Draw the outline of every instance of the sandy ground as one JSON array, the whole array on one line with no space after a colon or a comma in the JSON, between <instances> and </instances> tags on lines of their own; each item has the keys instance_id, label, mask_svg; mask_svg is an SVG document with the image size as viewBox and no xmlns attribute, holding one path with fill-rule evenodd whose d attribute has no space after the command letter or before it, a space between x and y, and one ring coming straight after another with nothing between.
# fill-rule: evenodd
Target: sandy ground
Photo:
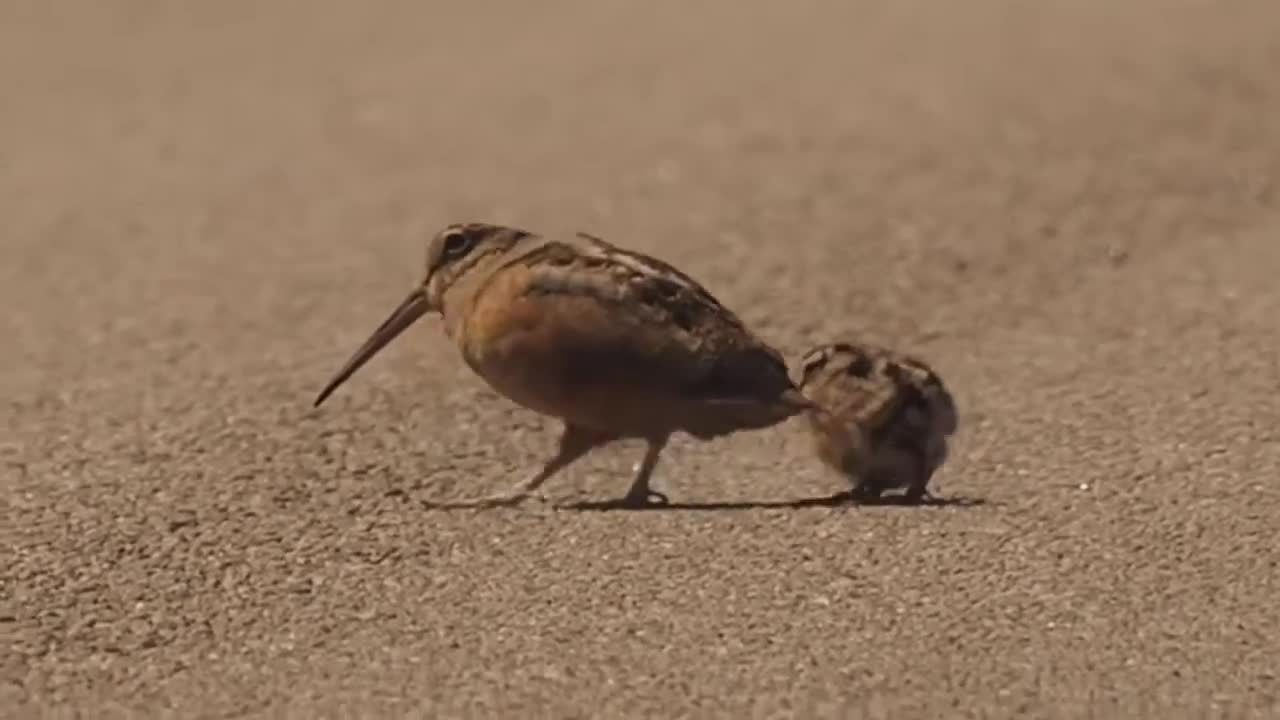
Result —
<instances>
[{"instance_id":1,"label":"sandy ground","mask_svg":"<svg viewBox=\"0 0 1280 720\"><path fill-rule=\"evenodd\" d=\"M0 566L3 716L348 717L1276 717L1280 710L1280 405L1280 123L1280 9L1273 1L1097 0L934 2L409 2L84 2L0 4L0 461L5 558ZM556 427L494 394L472 376L434 323L424 323L315 412L313 394L418 277L426 234L455 220L491 220L543 230L585 229L681 265L793 358L817 341L858 336L918 352L942 371L961 405L962 430L936 489L959 504L927 508L786 508L785 502L841 489L810 455L799 422L713 444L674 443L658 480L684 508L658 512L429 511L421 503L499 490L548 455ZM626 443L579 464L549 488L561 501L620 495L641 447Z\"/></svg>"}]
</instances>

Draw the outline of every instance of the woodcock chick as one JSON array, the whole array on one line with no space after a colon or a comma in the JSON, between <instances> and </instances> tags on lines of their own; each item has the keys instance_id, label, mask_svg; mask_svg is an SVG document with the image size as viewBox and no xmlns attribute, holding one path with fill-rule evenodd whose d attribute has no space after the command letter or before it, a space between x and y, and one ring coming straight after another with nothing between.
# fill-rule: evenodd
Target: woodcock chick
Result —
<instances>
[{"instance_id":1,"label":"woodcock chick","mask_svg":"<svg viewBox=\"0 0 1280 720\"><path fill-rule=\"evenodd\" d=\"M821 461L846 476L853 485L853 498L864 501L879 498L885 491L902 489L905 500L916 503L928 497L927 484L948 455L948 437L958 429L957 409L951 395L933 369L919 359L886 348L851 342L835 342L814 347L800 359L800 387L807 397L827 411L806 414L814 443Z\"/></svg>"}]
</instances>

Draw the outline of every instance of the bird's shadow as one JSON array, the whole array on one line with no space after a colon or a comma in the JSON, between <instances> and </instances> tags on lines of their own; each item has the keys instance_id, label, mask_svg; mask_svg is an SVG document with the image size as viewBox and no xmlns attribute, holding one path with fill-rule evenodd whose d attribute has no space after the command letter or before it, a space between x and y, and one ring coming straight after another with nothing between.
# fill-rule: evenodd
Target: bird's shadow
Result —
<instances>
[{"instance_id":1,"label":"bird's shadow","mask_svg":"<svg viewBox=\"0 0 1280 720\"><path fill-rule=\"evenodd\" d=\"M909 508L938 507L958 507L965 508L985 505L989 502L982 498L957 496L949 497L929 496L916 501L909 500L899 495L888 495L873 499L855 499L852 493L845 491L831 495L784 500L691 503L673 502L640 505L625 503L620 500L586 501L550 505L556 510L583 511L628 511L643 512L660 511L713 512L775 509L886 507ZM424 508L435 510L476 509L469 505L451 505L447 503L423 503Z\"/></svg>"},{"instance_id":2,"label":"bird's shadow","mask_svg":"<svg viewBox=\"0 0 1280 720\"><path fill-rule=\"evenodd\" d=\"M934 507L974 507L988 504L985 499L956 496L952 497L933 496L911 501L899 495L888 495L873 499L855 499L851 492L845 491L831 495L784 500L688 503L677 502L655 503L641 506L622 503L618 500L586 501L554 506L559 510L606 511L732 511L771 509L888 507L909 508Z\"/></svg>"}]
</instances>

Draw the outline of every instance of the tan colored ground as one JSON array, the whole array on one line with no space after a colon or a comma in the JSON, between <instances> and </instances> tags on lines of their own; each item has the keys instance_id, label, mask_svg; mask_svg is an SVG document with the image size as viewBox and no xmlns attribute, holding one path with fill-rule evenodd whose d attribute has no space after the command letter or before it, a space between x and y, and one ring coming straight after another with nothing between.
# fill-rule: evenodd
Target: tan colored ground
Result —
<instances>
[{"instance_id":1,"label":"tan colored ground","mask_svg":"<svg viewBox=\"0 0 1280 720\"><path fill-rule=\"evenodd\" d=\"M0 574L5 717L62 711L159 716L722 717L1275 717L1280 709L1280 202L1280 6L1268 0L1214 3L1185 0L665 2L132 2L64 3L9 0L0 5L0 452L6 540ZM798 423L712 445L674 444L658 478L677 501L708 507L660 512L433 512L420 502L499 490L550 452L555 428L484 389L430 322L373 364L319 412L312 395L416 279L426 233L465 218L592 231L683 266L793 357L815 342L851 334L917 351L941 370L961 405L963 428L937 488L945 497L986 501L923 509L758 507L840 489L809 454ZM621 494L641 447L627 444L581 464L550 487L562 499Z\"/></svg>"}]
</instances>

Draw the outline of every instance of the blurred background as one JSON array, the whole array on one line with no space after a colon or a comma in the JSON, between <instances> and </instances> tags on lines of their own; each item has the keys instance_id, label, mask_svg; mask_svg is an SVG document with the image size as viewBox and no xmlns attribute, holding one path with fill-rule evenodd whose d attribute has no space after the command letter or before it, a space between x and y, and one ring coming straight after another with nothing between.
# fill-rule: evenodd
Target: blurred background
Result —
<instances>
[{"instance_id":1,"label":"blurred background","mask_svg":"<svg viewBox=\"0 0 1280 720\"><path fill-rule=\"evenodd\" d=\"M0 469L10 556L0 564L0 622L14 630L2 693L15 716L58 708L197 714L328 714L776 716L1223 715L1275 712L1277 554L1280 222L1277 213L1280 9L1262 0L885 1L513 2L47 2L0 0ZM392 347L319 412L309 409L315 391L420 276L425 239L445 223L471 220L591 233L678 264L793 359L814 343L852 336L916 352L938 368L961 404L961 434L939 492L986 501L968 508L633 513L430 513L419 502L503 488L552 449L554 426L487 391L429 322ZM682 502L776 501L839 490L793 426L705 445L677 442L664 458L657 481ZM552 495L610 497L624 489L638 446L603 451L551 484Z\"/></svg>"}]
</instances>

